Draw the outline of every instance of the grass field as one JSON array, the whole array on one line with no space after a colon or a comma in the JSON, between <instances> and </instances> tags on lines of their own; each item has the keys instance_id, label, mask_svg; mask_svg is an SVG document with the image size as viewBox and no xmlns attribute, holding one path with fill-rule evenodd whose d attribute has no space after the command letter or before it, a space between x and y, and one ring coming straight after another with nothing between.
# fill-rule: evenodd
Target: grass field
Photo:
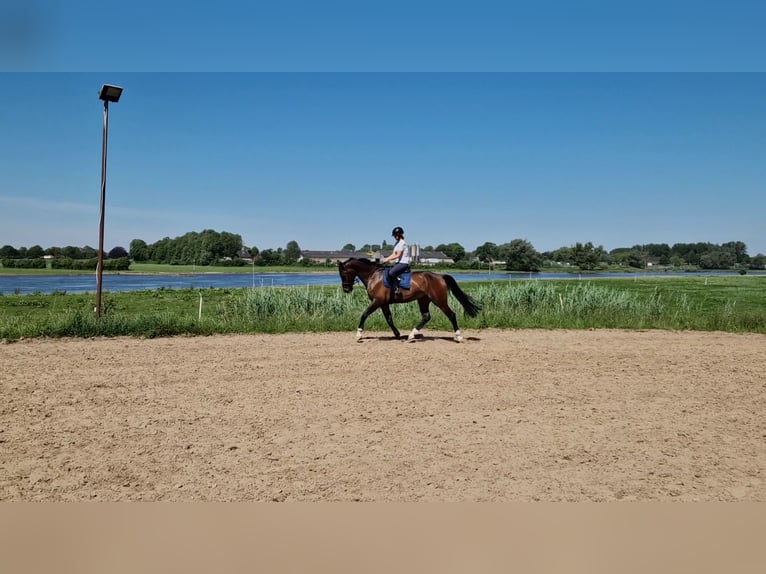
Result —
<instances>
[{"instance_id":1,"label":"grass field","mask_svg":"<svg viewBox=\"0 0 766 574\"><path fill-rule=\"evenodd\" d=\"M354 330L367 303L366 292L358 285L350 296L343 294L339 286L159 290L104 293L101 319L94 317L94 294L0 295L0 339L12 341L20 338L73 336L80 337L125 335L151 337L187 334L309 332ZM638 277L625 279L492 281L462 283L463 289L484 306L477 318L466 318L456 300L450 300L458 315L461 328L552 328L575 329L592 328L667 329L766 333L766 276L647 278ZM392 306L393 317L400 329L407 330L421 319L416 304ZM367 330L390 331L380 312L376 312L366 321ZM451 330L449 323L439 310L432 306L431 329Z\"/></svg>"}]
</instances>

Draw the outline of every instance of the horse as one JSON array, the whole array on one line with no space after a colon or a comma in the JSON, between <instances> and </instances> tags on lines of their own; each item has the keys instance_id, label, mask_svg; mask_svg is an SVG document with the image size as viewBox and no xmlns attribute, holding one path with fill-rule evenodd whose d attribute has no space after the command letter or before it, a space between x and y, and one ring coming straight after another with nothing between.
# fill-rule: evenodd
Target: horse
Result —
<instances>
[{"instance_id":1,"label":"horse","mask_svg":"<svg viewBox=\"0 0 766 574\"><path fill-rule=\"evenodd\" d=\"M452 293L461 304L466 314L471 317L477 316L482 306L459 288L455 279L450 275L431 272L417 271L412 273L409 290L402 288L400 296L394 297L389 288L384 284L383 277L386 267L366 258L351 258L343 262L339 261L338 265L343 291L349 294L352 290L357 277L365 287L371 303L361 315L356 336L357 340L361 339L367 317L380 307L396 339L400 338L400 333L393 321L389 304L417 301L421 312L421 320L412 330L408 336L407 341L413 341L423 328L431 319L429 308L431 302L435 303L449 319L453 328L455 341L459 342L463 340L454 311L448 306L448 293Z\"/></svg>"}]
</instances>

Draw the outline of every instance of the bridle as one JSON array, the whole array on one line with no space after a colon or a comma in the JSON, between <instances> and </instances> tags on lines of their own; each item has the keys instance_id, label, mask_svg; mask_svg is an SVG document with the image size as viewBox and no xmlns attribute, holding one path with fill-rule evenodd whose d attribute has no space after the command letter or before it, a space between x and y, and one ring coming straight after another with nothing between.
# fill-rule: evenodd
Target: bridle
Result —
<instances>
[{"instance_id":1,"label":"bridle","mask_svg":"<svg viewBox=\"0 0 766 574\"><path fill-rule=\"evenodd\" d=\"M342 283L341 281L342 288L346 293L351 292L353 288L356 283L360 283L366 287L367 285L366 281L359 275L359 271L351 266L351 269L354 273L354 279L350 281L346 281L344 273L346 269L345 265L341 264L341 268L342 272L341 275ZM378 269L382 269L384 266L377 265Z\"/></svg>"},{"instance_id":2,"label":"bridle","mask_svg":"<svg viewBox=\"0 0 766 574\"><path fill-rule=\"evenodd\" d=\"M352 292L354 285L359 279L358 275L354 271L354 278L350 281L346 281L344 273L341 275L342 279L342 288L344 292ZM345 272L345 266L341 269Z\"/></svg>"}]
</instances>

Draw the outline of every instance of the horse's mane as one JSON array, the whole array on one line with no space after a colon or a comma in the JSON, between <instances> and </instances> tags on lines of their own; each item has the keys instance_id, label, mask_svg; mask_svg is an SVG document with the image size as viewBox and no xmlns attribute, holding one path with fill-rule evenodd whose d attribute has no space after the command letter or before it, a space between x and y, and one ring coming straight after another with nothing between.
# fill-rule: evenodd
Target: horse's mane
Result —
<instances>
[{"instance_id":1,"label":"horse's mane","mask_svg":"<svg viewBox=\"0 0 766 574\"><path fill-rule=\"evenodd\" d=\"M352 257L345 261L344 264L354 261L354 262L358 262L364 265L369 266L380 267L380 264L376 263L376 262L371 260L368 258L354 258Z\"/></svg>"}]
</instances>

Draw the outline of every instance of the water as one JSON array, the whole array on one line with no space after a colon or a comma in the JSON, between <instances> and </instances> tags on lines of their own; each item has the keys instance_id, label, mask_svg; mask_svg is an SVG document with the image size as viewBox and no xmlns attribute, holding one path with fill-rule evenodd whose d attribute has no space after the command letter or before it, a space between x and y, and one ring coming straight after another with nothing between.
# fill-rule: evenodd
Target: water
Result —
<instances>
[{"instance_id":1,"label":"water","mask_svg":"<svg viewBox=\"0 0 766 574\"><path fill-rule=\"evenodd\" d=\"M175 289L235 288L322 285L341 285L338 273L209 273L173 275L153 274L149 275L135 274L103 275L103 292L154 290L162 288ZM64 292L69 293L96 293L96 275L92 275L0 275L0 294L20 294ZM514 280L535 279L579 279L603 277L658 277L681 276L713 276L736 275L735 271L715 271L711 272L683 273L662 272L654 273L593 273L580 275L569 273L507 273L503 272L463 273L454 273L455 278L460 282L496 279ZM750 271L749 275L764 274Z\"/></svg>"}]
</instances>

